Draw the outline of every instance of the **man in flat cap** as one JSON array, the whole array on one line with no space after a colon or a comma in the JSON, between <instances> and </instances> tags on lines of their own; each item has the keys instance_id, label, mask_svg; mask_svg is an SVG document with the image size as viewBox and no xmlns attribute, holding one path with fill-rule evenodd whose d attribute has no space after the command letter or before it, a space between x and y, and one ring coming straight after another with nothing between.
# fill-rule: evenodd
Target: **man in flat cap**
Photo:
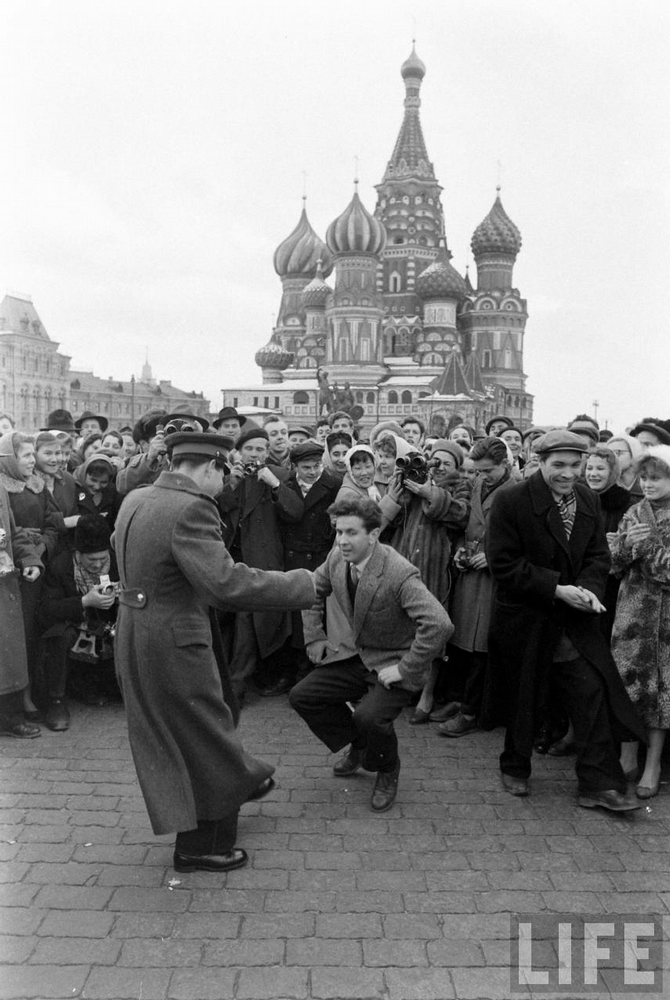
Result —
<instances>
[{"instance_id":1,"label":"man in flat cap","mask_svg":"<svg viewBox=\"0 0 670 1000\"><path fill-rule=\"evenodd\" d=\"M166 443L173 470L162 472L154 484L132 492L123 502L114 538L121 584L115 660L127 713L131 748L153 830L157 834L177 832L173 866L179 871L203 870L222 872L245 865L248 855L236 846L238 813L242 803L271 791L273 767L247 755L235 732L235 719L225 696L227 681L222 665L218 627L212 627L212 609L296 610L311 607L316 596L312 575L308 571L264 572L234 563L223 542L219 512L213 498L221 492L231 440L212 433L183 432L169 435Z\"/></svg>"},{"instance_id":2,"label":"man in flat cap","mask_svg":"<svg viewBox=\"0 0 670 1000\"><path fill-rule=\"evenodd\" d=\"M625 812L638 806L629 794L619 758L621 739L644 738L644 731L625 690L599 626L598 617L610 565L609 549L601 523L598 496L579 482L586 445L582 438L565 430L554 430L537 439L534 446L541 467L528 479L500 492L494 501L487 530L486 547L490 570L498 584L489 640L495 699L505 704L507 731L500 762L502 785L511 795L528 796L534 736L544 717L550 688L560 696L574 727L577 750L578 805Z\"/></svg>"}]
</instances>

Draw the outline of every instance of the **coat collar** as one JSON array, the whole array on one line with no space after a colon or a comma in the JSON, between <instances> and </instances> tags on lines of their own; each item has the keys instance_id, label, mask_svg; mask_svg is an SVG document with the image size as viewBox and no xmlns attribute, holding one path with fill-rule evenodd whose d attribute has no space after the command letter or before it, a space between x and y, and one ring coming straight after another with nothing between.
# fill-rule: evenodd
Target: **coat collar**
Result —
<instances>
[{"instance_id":1,"label":"coat collar","mask_svg":"<svg viewBox=\"0 0 670 1000\"><path fill-rule=\"evenodd\" d=\"M206 494L202 493L196 483L189 477L182 473L178 472L163 471L161 472L154 485L160 488L182 492L184 492L201 497L215 503L215 499Z\"/></svg>"},{"instance_id":2,"label":"coat collar","mask_svg":"<svg viewBox=\"0 0 670 1000\"><path fill-rule=\"evenodd\" d=\"M384 550L381 544L377 541L364 573L360 579L357 590L354 612L354 636L358 635L363 627L370 604L382 580L386 559Z\"/></svg>"}]
</instances>

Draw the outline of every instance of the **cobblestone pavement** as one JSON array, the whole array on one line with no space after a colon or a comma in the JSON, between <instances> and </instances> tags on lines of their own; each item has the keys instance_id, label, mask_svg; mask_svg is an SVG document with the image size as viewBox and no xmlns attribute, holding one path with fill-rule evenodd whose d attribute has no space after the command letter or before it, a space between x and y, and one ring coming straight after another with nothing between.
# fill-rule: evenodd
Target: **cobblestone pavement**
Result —
<instances>
[{"instance_id":1,"label":"cobblestone pavement","mask_svg":"<svg viewBox=\"0 0 670 1000\"><path fill-rule=\"evenodd\" d=\"M372 777L361 773L348 781L331 777L332 756L313 738L283 698L259 701L245 711L241 731L248 749L277 764L278 788L269 799L243 807L239 843L251 852L250 866L227 875L174 873L171 838L152 836L132 765L121 708L87 709L75 705L69 733L45 733L36 741L0 740L2 941L0 998L100 998L144 1000L336 1000L438 1000L510 997L510 912L664 915L670 908L670 795L666 786L648 808L623 817L577 808L570 761L537 758L530 799L513 799L499 788L497 770L500 732L471 734L459 740L440 739L434 726L410 727L405 717L399 721L402 767L399 800L390 812L377 816L368 811ZM555 942L550 939L534 944L533 965L549 969L556 960ZM613 973L605 972L606 991L587 994L572 990L560 996L620 997ZM528 989L524 996L551 996Z\"/></svg>"}]
</instances>

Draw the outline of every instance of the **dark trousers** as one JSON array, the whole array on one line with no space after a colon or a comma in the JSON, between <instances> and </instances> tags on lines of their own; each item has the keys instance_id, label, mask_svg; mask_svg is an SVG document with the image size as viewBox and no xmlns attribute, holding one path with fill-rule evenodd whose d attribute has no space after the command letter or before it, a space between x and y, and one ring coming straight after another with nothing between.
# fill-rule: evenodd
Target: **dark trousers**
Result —
<instances>
[{"instance_id":1,"label":"dark trousers","mask_svg":"<svg viewBox=\"0 0 670 1000\"><path fill-rule=\"evenodd\" d=\"M49 698L61 698L65 696L69 666L69 653L77 639L79 631L75 626L68 626L61 636L52 636L44 640L45 651L44 664L44 669L46 684L46 693Z\"/></svg>"},{"instance_id":2,"label":"dark trousers","mask_svg":"<svg viewBox=\"0 0 670 1000\"><path fill-rule=\"evenodd\" d=\"M398 743L393 723L404 707L410 703L413 693L396 685L388 689L379 683L375 672L367 669L359 657L355 656L345 660L315 668L291 690L289 697L291 705L304 720L312 731L331 751L335 752L350 744L358 751L362 766L369 771L393 771L398 761ZM347 702L356 703L353 712Z\"/></svg>"},{"instance_id":3,"label":"dark trousers","mask_svg":"<svg viewBox=\"0 0 670 1000\"><path fill-rule=\"evenodd\" d=\"M565 705L574 727L577 756L575 768L581 794L612 789L625 793L626 782L619 760L619 747L612 735L609 707L604 681L596 669L581 657L575 660L554 663L551 668L553 685ZM514 742L514 727L512 723L507 729L504 750L500 757L500 771L513 777L527 779L531 772L531 758L517 753Z\"/></svg>"},{"instance_id":4,"label":"dark trousers","mask_svg":"<svg viewBox=\"0 0 670 1000\"><path fill-rule=\"evenodd\" d=\"M225 854L234 848L237 837L238 819L239 811L237 810L217 820L200 820L196 829L177 833L175 845L175 850L181 853L198 856L214 854Z\"/></svg>"},{"instance_id":5,"label":"dark trousers","mask_svg":"<svg viewBox=\"0 0 670 1000\"><path fill-rule=\"evenodd\" d=\"M488 659L488 654L484 652L468 652L458 649L458 658L464 666L465 681L461 704L461 710L465 715L478 717L481 712Z\"/></svg>"}]
</instances>

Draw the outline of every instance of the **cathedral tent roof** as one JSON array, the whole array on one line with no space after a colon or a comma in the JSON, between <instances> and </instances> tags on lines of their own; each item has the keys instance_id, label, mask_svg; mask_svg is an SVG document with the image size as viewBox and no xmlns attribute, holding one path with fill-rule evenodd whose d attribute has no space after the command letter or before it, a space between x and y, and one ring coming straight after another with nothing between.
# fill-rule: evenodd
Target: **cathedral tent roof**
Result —
<instances>
[{"instance_id":1,"label":"cathedral tent roof","mask_svg":"<svg viewBox=\"0 0 670 1000\"><path fill-rule=\"evenodd\" d=\"M472 391L477 393L486 394L486 388L483 379L479 362L476 354L472 353L465 368L465 377Z\"/></svg>"},{"instance_id":2,"label":"cathedral tent roof","mask_svg":"<svg viewBox=\"0 0 670 1000\"><path fill-rule=\"evenodd\" d=\"M435 180L433 165L429 160L419 115L420 101L419 92L421 81L427 70L413 48L412 52L401 68L401 74L405 82L406 92L404 117L391 158L388 162L383 181L387 181L394 178L412 175L428 180Z\"/></svg>"},{"instance_id":3,"label":"cathedral tent roof","mask_svg":"<svg viewBox=\"0 0 670 1000\"><path fill-rule=\"evenodd\" d=\"M464 396L470 398L471 390L467 380L461 363L456 352L453 352L442 373L437 376L430 384L435 393L441 396Z\"/></svg>"}]
</instances>

